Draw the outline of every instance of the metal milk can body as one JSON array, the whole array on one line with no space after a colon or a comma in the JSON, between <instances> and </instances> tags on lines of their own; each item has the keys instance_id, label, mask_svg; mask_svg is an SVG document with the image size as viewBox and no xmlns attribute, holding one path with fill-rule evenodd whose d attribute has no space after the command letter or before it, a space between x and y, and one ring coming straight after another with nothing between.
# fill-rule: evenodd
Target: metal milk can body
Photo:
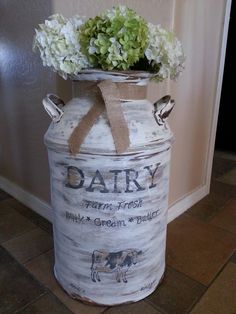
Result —
<instances>
[{"instance_id":1,"label":"metal milk can body","mask_svg":"<svg viewBox=\"0 0 236 314\"><path fill-rule=\"evenodd\" d=\"M54 272L57 279L62 286L72 297L99 304L112 305L137 301L144 298L153 292L162 278L165 266L166 228L167 222L170 148L172 135L166 123L160 114L156 116L157 112L151 103L145 99L121 99L122 109L129 131L130 146L125 153L117 155L106 113L102 113L96 121L84 141L78 154L72 156L68 149L68 139L73 130L95 102L97 97L96 82L96 75L88 75L82 78L87 82L74 82L74 98L63 107L63 115L59 122L51 124L45 136L45 142L48 148L51 177L51 195L53 211L53 220L55 255L55 263ZM146 80L127 81L123 78L110 75L109 80L122 82L131 86L137 84L146 85Z\"/></svg>"}]
</instances>

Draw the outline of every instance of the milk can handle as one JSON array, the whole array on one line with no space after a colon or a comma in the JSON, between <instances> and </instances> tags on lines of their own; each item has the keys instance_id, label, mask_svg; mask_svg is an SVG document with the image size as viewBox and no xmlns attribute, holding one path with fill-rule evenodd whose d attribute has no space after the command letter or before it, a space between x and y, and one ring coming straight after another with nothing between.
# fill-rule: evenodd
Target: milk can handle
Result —
<instances>
[{"instance_id":1,"label":"milk can handle","mask_svg":"<svg viewBox=\"0 0 236 314\"><path fill-rule=\"evenodd\" d=\"M65 104L63 100L58 97L57 95L51 94L47 94L45 98L44 98L42 102L45 109L51 118L54 123L55 121L55 123L60 121L64 113L64 112L62 109Z\"/></svg>"},{"instance_id":2,"label":"milk can handle","mask_svg":"<svg viewBox=\"0 0 236 314\"><path fill-rule=\"evenodd\" d=\"M156 121L159 126L164 125L172 110L175 104L175 102L171 97L170 95L166 95L154 103L154 112L153 110L154 117Z\"/></svg>"}]
</instances>

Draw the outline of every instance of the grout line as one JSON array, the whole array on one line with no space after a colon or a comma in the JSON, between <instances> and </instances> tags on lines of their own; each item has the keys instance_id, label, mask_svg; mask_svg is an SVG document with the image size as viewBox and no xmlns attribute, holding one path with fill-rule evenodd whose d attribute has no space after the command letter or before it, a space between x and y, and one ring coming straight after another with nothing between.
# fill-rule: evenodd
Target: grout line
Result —
<instances>
[{"instance_id":1,"label":"grout line","mask_svg":"<svg viewBox=\"0 0 236 314\"><path fill-rule=\"evenodd\" d=\"M233 161L236 161L236 153L232 151L225 151L215 150L215 153L214 153L216 157L221 159Z\"/></svg>"},{"instance_id":2,"label":"grout line","mask_svg":"<svg viewBox=\"0 0 236 314\"><path fill-rule=\"evenodd\" d=\"M33 300L31 301L21 308L14 312L14 314L18 314L19 312L17 311L21 311L27 309L27 307L41 299L43 297L49 295L47 296L52 296L59 305L64 307L71 313L73 313L69 307L67 307L67 305L60 300L52 291L45 286L46 288L46 289L45 293L44 293L37 297ZM44 313L47 314L49 313Z\"/></svg>"},{"instance_id":3,"label":"grout line","mask_svg":"<svg viewBox=\"0 0 236 314\"><path fill-rule=\"evenodd\" d=\"M110 307L105 308L102 312L99 312L102 314L106 312L110 309L112 308Z\"/></svg>"},{"instance_id":4,"label":"grout line","mask_svg":"<svg viewBox=\"0 0 236 314\"><path fill-rule=\"evenodd\" d=\"M202 286L203 290L203 291L199 297L194 303L194 305L196 304L205 293L207 290L207 286L191 277L188 275L176 269L173 266L167 265L166 269L168 268L172 269L176 272L183 276L184 276L193 282L194 282L199 285ZM147 300L144 301L154 306L158 311L159 311L164 314L168 314L169 313L165 311L156 304L151 301ZM157 291L160 286L161 288L161 283L159 287L158 285L155 291ZM188 309L187 310L188 312Z\"/></svg>"},{"instance_id":5,"label":"grout line","mask_svg":"<svg viewBox=\"0 0 236 314\"><path fill-rule=\"evenodd\" d=\"M208 287L204 284L200 282L186 274L180 271L174 267L169 265L170 264L165 265L169 268L171 268L178 273L185 276L186 277L190 280L202 286L204 287L202 288L206 288Z\"/></svg>"},{"instance_id":6,"label":"grout line","mask_svg":"<svg viewBox=\"0 0 236 314\"><path fill-rule=\"evenodd\" d=\"M42 282L32 273L24 266L26 265L21 264L15 257L0 244L0 248L1 246L12 258L15 262L16 263L18 264L22 271L23 271L35 281L44 291L37 297L31 302L31 301L28 303L26 304L28 305L34 301L35 301L44 295L48 294L52 294L57 300L59 302L65 306L71 313L73 313L67 306L66 304L62 302L58 296L48 287ZM17 311L19 311L18 309ZM15 313L17 313L16 311Z\"/></svg>"},{"instance_id":7,"label":"grout line","mask_svg":"<svg viewBox=\"0 0 236 314\"><path fill-rule=\"evenodd\" d=\"M228 264L230 262L236 264L236 261L233 261L232 258L235 253L236 255L236 247L235 249L230 257L228 261Z\"/></svg>"},{"instance_id":8,"label":"grout line","mask_svg":"<svg viewBox=\"0 0 236 314\"><path fill-rule=\"evenodd\" d=\"M187 313L190 313L194 307L198 304L205 294L208 289L208 288L204 291L203 291L199 297L200 298L196 298L196 300L192 303L194 304L191 304L187 310Z\"/></svg>"},{"instance_id":9,"label":"grout line","mask_svg":"<svg viewBox=\"0 0 236 314\"><path fill-rule=\"evenodd\" d=\"M23 231L23 232L18 234L15 236L11 238L6 240L7 241L0 242L0 245L4 244L9 241L14 239L18 239L17 238L26 234L29 232L34 230L38 228L37 227L36 225L35 227L29 230L25 231Z\"/></svg>"},{"instance_id":10,"label":"grout line","mask_svg":"<svg viewBox=\"0 0 236 314\"><path fill-rule=\"evenodd\" d=\"M232 184L225 182L219 180L219 176L218 178L212 178L212 181L210 182L220 183L220 184L228 186L228 188L235 189L236 191L236 185L234 184ZM222 175L227 174L227 172L226 172Z\"/></svg>"},{"instance_id":11,"label":"grout line","mask_svg":"<svg viewBox=\"0 0 236 314\"><path fill-rule=\"evenodd\" d=\"M45 290L44 292L29 302L22 307L18 309L15 311L14 310L14 314L16 314L23 310L24 310L29 306L37 301L44 296L48 294L48 291Z\"/></svg>"},{"instance_id":12,"label":"grout line","mask_svg":"<svg viewBox=\"0 0 236 314\"><path fill-rule=\"evenodd\" d=\"M53 250L53 248L47 250L43 252L38 255L31 257L30 258L23 261L18 260L16 257L14 257L15 256L10 253L12 252L7 249L9 248L7 248L4 246L3 246L5 250L13 256L19 264L23 266L23 267L27 269L25 266L26 265L35 259L36 259L40 256L44 254L46 254L51 250Z\"/></svg>"},{"instance_id":13,"label":"grout line","mask_svg":"<svg viewBox=\"0 0 236 314\"><path fill-rule=\"evenodd\" d=\"M22 233L18 234L14 237L6 240L6 241L1 242L0 244L3 245L10 241L17 239L20 237L21 237L27 234L28 233L32 232L38 229L42 230L43 231L41 228L36 225L36 227L29 230L25 231Z\"/></svg>"},{"instance_id":14,"label":"grout line","mask_svg":"<svg viewBox=\"0 0 236 314\"><path fill-rule=\"evenodd\" d=\"M227 265L231 262L230 260L235 252L236 252L236 250L234 250L230 256L220 268L216 275L215 276L211 281L209 285L207 291L210 287L215 281L223 271Z\"/></svg>"},{"instance_id":15,"label":"grout line","mask_svg":"<svg viewBox=\"0 0 236 314\"><path fill-rule=\"evenodd\" d=\"M40 253L40 254L30 258L25 261L21 262L19 261L23 266L35 259L44 254L46 254L50 251L54 249L54 246L51 247L51 248L44 251Z\"/></svg>"},{"instance_id":16,"label":"grout line","mask_svg":"<svg viewBox=\"0 0 236 314\"><path fill-rule=\"evenodd\" d=\"M219 229L220 230L232 235L235 236L236 239L236 234L232 232L227 229L224 228L220 226L209 223L210 225L214 227Z\"/></svg>"},{"instance_id":17,"label":"grout line","mask_svg":"<svg viewBox=\"0 0 236 314\"><path fill-rule=\"evenodd\" d=\"M21 265L27 269L26 266L26 265L36 259L45 254L46 254L51 251L54 251L54 247L53 247L49 249L43 252L42 252L38 255L31 258L26 261L21 263L22 262L19 262Z\"/></svg>"},{"instance_id":18,"label":"grout line","mask_svg":"<svg viewBox=\"0 0 236 314\"><path fill-rule=\"evenodd\" d=\"M199 299L194 305L191 309L190 307L190 311L199 303L205 294L206 294L213 284L222 273L229 263L231 262L230 259L234 253L230 256L230 257L220 269L217 273L215 277L212 280L208 286L206 290Z\"/></svg>"},{"instance_id":19,"label":"grout line","mask_svg":"<svg viewBox=\"0 0 236 314\"><path fill-rule=\"evenodd\" d=\"M192 310L196 305L197 304L198 304L209 288L210 284L209 286L207 286L199 282L194 279L192 279L196 282L201 284L204 288L204 289L197 299L191 304L187 310L188 312L186 313L190 313ZM188 278L190 278L189 275Z\"/></svg>"},{"instance_id":20,"label":"grout line","mask_svg":"<svg viewBox=\"0 0 236 314\"><path fill-rule=\"evenodd\" d=\"M149 300L145 299L144 298L144 302L148 303L147 304L151 306L156 310L162 314L168 314L168 312L167 312L161 308L156 304ZM159 288L157 287L155 291L153 293Z\"/></svg>"},{"instance_id":21,"label":"grout line","mask_svg":"<svg viewBox=\"0 0 236 314\"><path fill-rule=\"evenodd\" d=\"M26 235L28 233L33 231L37 229L40 229L36 224L35 227L29 230L25 231L22 231L24 232L18 234L12 238L5 240L7 241L0 242L0 245L3 245L10 241L17 239L22 236Z\"/></svg>"},{"instance_id":22,"label":"grout line","mask_svg":"<svg viewBox=\"0 0 236 314\"><path fill-rule=\"evenodd\" d=\"M26 214L19 209L20 208L15 207L11 204L7 204L9 207L25 218L41 229L45 231L52 236L51 232L47 227L46 225L45 228L43 224L43 227L41 223L39 220L44 219L46 220L44 221L50 225L50 227L54 227L53 226L52 222L49 221L35 212L30 208L27 208L26 206L22 204L22 206L25 206L27 209L27 211L31 212L37 217L28 217L27 212ZM13 198L12 198L13 200L15 199Z\"/></svg>"},{"instance_id":23,"label":"grout line","mask_svg":"<svg viewBox=\"0 0 236 314\"><path fill-rule=\"evenodd\" d=\"M0 247L7 252L7 255L8 253L17 265L18 263L18 265L21 269L23 271L28 275L34 279L38 284L40 287L44 288L45 291L50 291L47 287L34 276L30 271L15 258L7 249L0 244Z\"/></svg>"},{"instance_id":24,"label":"grout line","mask_svg":"<svg viewBox=\"0 0 236 314\"><path fill-rule=\"evenodd\" d=\"M190 313L190 312L193 308L201 299L208 289L206 286L201 283L200 283L197 281L184 274L187 277L199 284L203 285L205 289L199 296L196 296L196 300L186 309L186 313ZM144 301L146 302L150 305L151 305L157 310L163 314L167 314L169 313L165 311L160 307L156 304L151 301L147 300ZM182 274L184 273L178 272ZM158 287L157 288L158 290Z\"/></svg>"},{"instance_id":25,"label":"grout line","mask_svg":"<svg viewBox=\"0 0 236 314\"><path fill-rule=\"evenodd\" d=\"M226 184L232 187L236 188L236 184L233 184L228 182L222 181L222 177L223 177L229 173L233 170L235 170L235 168L232 169L227 172L226 172L222 175L216 178L215 181L225 184Z\"/></svg>"}]
</instances>

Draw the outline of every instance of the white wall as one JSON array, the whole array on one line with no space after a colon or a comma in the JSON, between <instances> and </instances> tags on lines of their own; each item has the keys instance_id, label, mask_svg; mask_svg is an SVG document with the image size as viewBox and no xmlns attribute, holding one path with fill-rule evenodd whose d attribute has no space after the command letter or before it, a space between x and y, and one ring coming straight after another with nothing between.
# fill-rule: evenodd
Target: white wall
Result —
<instances>
[{"instance_id":1,"label":"white wall","mask_svg":"<svg viewBox=\"0 0 236 314\"><path fill-rule=\"evenodd\" d=\"M174 131L176 140L173 147L172 170L171 174L170 197L171 202L175 202L182 197L206 184L208 175L207 170L209 158L213 158L209 154L212 137L214 109L217 110L215 101L218 78L220 55L226 4L226 0L176 0L174 29L183 43L187 57L185 71L178 83L171 83L170 89L172 94L176 101L176 109L174 113L171 117L171 126Z\"/></svg>"},{"instance_id":2,"label":"white wall","mask_svg":"<svg viewBox=\"0 0 236 314\"><path fill-rule=\"evenodd\" d=\"M67 101L70 97L70 82L65 82L49 70L42 67L39 57L31 52L31 46L34 27L56 11L68 16L76 14L92 16L105 9L121 3L120 0L75 0L31 1L3 0L0 5L0 9L3 14L0 23L1 40L0 45L0 104L1 108L0 123L0 186L45 216L49 216L47 204L49 200L49 177L46 151L43 144L43 135L49 123L49 119L43 111L40 100L49 92L55 92ZM153 101L170 91L176 102L176 107L170 119L170 123L175 135L175 142L173 146L170 185L170 217L174 217L206 194L208 190L214 133L213 119L217 113L216 93L226 4L226 0L125 0L121 2L133 8L148 21L159 23L168 28L174 28L177 35L182 42L187 56L186 69L182 76L177 83L165 84L150 84L149 93L149 99Z\"/></svg>"}]
</instances>

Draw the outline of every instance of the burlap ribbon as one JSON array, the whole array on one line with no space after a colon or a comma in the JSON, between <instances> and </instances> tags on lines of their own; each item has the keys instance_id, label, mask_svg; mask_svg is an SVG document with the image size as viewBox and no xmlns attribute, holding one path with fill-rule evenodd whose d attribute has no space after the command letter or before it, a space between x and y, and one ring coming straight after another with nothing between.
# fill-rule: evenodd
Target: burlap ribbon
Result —
<instances>
[{"instance_id":1,"label":"burlap ribbon","mask_svg":"<svg viewBox=\"0 0 236 314\"><path fill-rule=\"evenodd\" d=\"M73 131L68 141L70 151L73 155L79 153L80 148L85 138L88 134L93 125L99 116L106 110L107 116L110 126L117 154L121 154L126 151L130 144L129 134L129 130L123 113L121 103L121 99L140 99L145 98L146 94L146 86L140 86L127 84L115 83L109 80L104 80L97 85L102 95L97 100L85 116L81 120L77 126Z\"/></svg>"}]
</instances>

